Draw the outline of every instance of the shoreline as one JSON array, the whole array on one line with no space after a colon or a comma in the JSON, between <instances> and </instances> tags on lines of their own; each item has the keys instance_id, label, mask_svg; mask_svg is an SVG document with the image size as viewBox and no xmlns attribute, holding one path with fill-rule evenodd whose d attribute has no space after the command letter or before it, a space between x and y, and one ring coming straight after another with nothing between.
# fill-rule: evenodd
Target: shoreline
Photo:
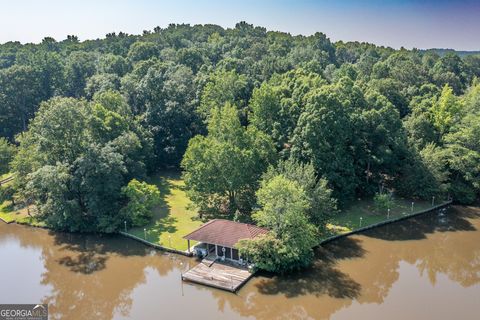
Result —
<instances>
[{"instance_id":1,"label":"shoreline","mask_svg":"<svg viewBox=\"0 0 480 320\"><path fill-rule=\"evenodd\" d=\"M322 239L315 247L317 247L335 240L368 230L411 218L444 208L452 205L453 201L449 200L436 206L403 216L382 221L377 223L372 224L347 232ZM112 234L117 234L122 236L144 244L157 250L181 255L189 257L193 257L193 252L182 251L162 246L123 231L118 231ZM19 225L56 231L47 226L35 225L25 222L21 222L13 220L8 222L0 217L0 221L6 224L12 224L14 223Z\"/></svg>"},{"instance_id":2,"label":"shoreline","mask_svg":"<svg viewBox=\"0 0 480 320\"><path fill-rule=\"evenodd\" d=\"M415 217L424 214L437 210L450 206L453 202L452 200L448 200L448 201L424 210L399 217L395 218L389 219L365 226L345 233L328 237L322 240L319 245L325 244L337 239L358 233L375 228L389 224Z\"/></svg>"}]
</instances>

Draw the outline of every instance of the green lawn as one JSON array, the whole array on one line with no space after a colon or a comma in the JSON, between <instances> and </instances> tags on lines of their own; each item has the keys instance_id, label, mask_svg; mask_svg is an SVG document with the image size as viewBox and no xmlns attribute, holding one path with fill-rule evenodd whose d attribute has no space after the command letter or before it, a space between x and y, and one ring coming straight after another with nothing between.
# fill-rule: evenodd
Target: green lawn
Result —
<instances>
[{"instance_id":1,"label":"green lawn","mask_svg":"<svg viewBox=\"0 0 480 320\"><path fill-rule=\"evenodd\" d=\"M28 215L28 211L26 207L22 208L14 208L11 201L5 201L2 203L0 203L0 218L8 223L12 222L16 222L30 225L35 226L45 226L45 224L32 217ZM11 172L0 176L0 180L6 179L12 175ZM6 183L6 185L13 183L12 181Z\"/></svg>"},{"instance_id":2,"label":"green lawn","mask_svg":"<svg viewBox=\"0 0 480 320\"><path fill-rule=\"evenodd\" d=\"M0 181L5 179L11 176L13 174L9 173L5 173L7 174L0 175Z\"/></svg>"},{"instance_id":3,"label":"green lawn","mask_svg":"<svg viewBox=\"0 0 480 320\"><path fill-rule=\"evenodd\" d=\"M14 209L10 201L5 201L0 204L0 218L8 223L12 222L16 222L30 225L35 226L45 226L45 224L39 221L33 217L29 216L27 208Z\"/></svg>"},{"instance_id":4,"label":"green lawn","mask_svg":"<svg viewBox=\"0 0 480 320\"><path fill-rule=\"evenodd\" d=\"M157 185L160 191L162 198L161 204L155 208L153 212L154 216L152 222L145 227L147 230L147 240L161 245L165 247L181 250L187 250L187 241L181 238L203 224L197 217L196 210L186 209L190 202L184 190L184 184L179 172L167 171L169 172L163 172L152 178L147 182ZM144 227L128 229L128 232L144 239Z\"/></svg>"},{"instance_id":5,"label":"green lawn","mask_svg":"<svg viewBox=\"0 0 480 320\"><path fill-rule=\"evenodd\" d=\"M12 222L16 220L16 215L13 209L10 201L6 201L1 204L0 205L0 218L9 223L10 222Z\"/></svg>"},{"instance_id":6,"label":"green lawn","mask_svg":"<svg viewBox=\"0 0 480 320\"><path fill-rule=\"evenodd\" d=\"M380 211L375 208L374 203L372 199L357 200L351 204L348 208L342 211L336 216L328 227L331 229L336 229L337 232L347 232L362 227L380 222L389 219L397 218L403 216L424 210L432 207L432 201L411 200L399 198L394 198L394 205L391 207L389 217L387 210ZM434 204L437 205L444 201L437 199ZM413 211L412 210L412 201L414 202Z\"/></svg>"}]
</instances>

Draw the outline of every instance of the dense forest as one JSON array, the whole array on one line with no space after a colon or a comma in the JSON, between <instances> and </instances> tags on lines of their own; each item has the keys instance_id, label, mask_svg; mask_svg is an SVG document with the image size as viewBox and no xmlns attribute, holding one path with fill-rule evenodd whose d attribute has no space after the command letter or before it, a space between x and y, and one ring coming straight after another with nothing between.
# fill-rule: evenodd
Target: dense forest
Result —
<instances>
[{"instance_id":1,"label":"dense forest","mask_svg":"<svg viewBox=\"0 0 480 320\"><path fill-rule=\"evenodd\" d=\"M281 237L309 244L331 215L354 199L391 193L412 198L429 199L433 196L451 197L455 202L467 204L476 201L480 190L480 99L480 55L433 50L400 50L355 42L331 42L322 32L306 37L271 31L242 22L230 30L214 25L173 25L136 35L110 33L103 39L81 41L74 35L60 42L48 37L38 44L4 43L0 47L0 174L14 172L15 183L1 192L18 203L34 204L40 217L51 227L64 230L113 232L120 228L124 220L140 225L148 219L146 206L159 191L142 181L160 168L182 168L189 196L202 214L256 222L274 230L274 235L254 247L248 242L243 248L254 256L263 245L282 247ZM284 213L284 218L278 220L278 212ZM302 255L302 244L295 245Z\"/></svg>"}]
</instances>

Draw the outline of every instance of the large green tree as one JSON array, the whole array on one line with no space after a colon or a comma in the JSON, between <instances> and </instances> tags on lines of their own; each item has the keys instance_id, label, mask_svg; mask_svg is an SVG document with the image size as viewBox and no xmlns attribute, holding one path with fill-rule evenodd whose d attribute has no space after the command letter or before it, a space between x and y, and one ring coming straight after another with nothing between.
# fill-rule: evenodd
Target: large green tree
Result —
<instances>
[{"instance_id":1,"label":"large green tree","mask_svg":"<svg viewBox=\"0 0 480 320\"><path fill-rule=\"evenodd\" d=\"M208 136L195 136L190 142L182 162L182 166L188 194L196 205L203 211L213 207L218 209L225 205L224 210L232 214L237 210L244 214L249 212L254 200L254 193L257 187L259 178L274 158L274 149L271 139L266 135L253 127L244 128L240 123L237 108L227 103L224 107L213 109L208 124Z\"/></svg>"},{"instance_id":2,"label":"large green tree","mask_svg":"<svg viewBox=\"0 0 480 320\"><path fill-rule=\"evenodd\" d=\"M309 205L306 212L310 222L317 227L318 231L325 231L326 225L329 221L337 212L337 201L332 196L332 191L328 185L328 181L324 178L318 179L312 164L304 164L291 158L285 161L280 160L275 167L271 166L261 179L265 180L269 180L277 175L281 175L286 178L296 183L304 189Z\"/></svg>"},{"instance_id":3,"label":"large green tree","mask_svg":"<svg viewBox=\"0 0 480 320\"><path fill-rule=\"evenodd\" d=\"M352 150L353 132L352 121L349 108L343 105L339 98L330 86L324 86L313 91L305 107L305 111L300 116L292 140L292 156L296 159L303 162L311 162L315 168L318 176L326 178L334 189L334 196L342 202L353 198L358 181L355 172L354 159Z\"/></svg>"},{"instance_id":4,"label":"large green tree","mask_svg":"<svg viewBox=\"0 0 480 320\"><path fill-rule=\"evenodd\" d=\"M254 220L261 226L270 229L270 234L250 240L239 241L238 247L242 255L255 262L257 268L274 272L283 272L308 266L313 258L313 248L316 244L316 229L309 221L307 211L309 207L309 200L303 188L297 183L288 179L281 175L277 175L263 182L257 193L258 203L262 208L253 215Z\"/></svg>"},{"instance_id":5,"label":"large green tree","mask_svg":"<svg viewBox=\"0 0 480 320\"><path fill-rule=\"evenodd\" d=\"M115 99L115 94L110 94L114 96L99 96L97 100L91 103L71 98L55 98L42 104L28 131L19 140L20 144L19 151L13 163L19 193L33 200L39 212L39 218L55 229L75 231L98 231L111 232L116 230L124 219L119 212L121 204L126 200L120 191L129 179L145 173L142 143L144 139L136 134L134 118L116 112L125 107L114 103L114 101L121 102L121 98ZM101 101L110 101L102 106Z\"/></svg>"},{"instance_id":6,"label":"large green tree","mask_svg":"<svg viewBox=\"0 0 480 320\"><path fill-rule=\"evenodd\" d=\"M132 107L134 113L141 118L143 126L153 135L157 164L161 166L179 166L182 157L187 147L189 139L203 131L203 126L198 115L195 111L197 104L195 96L195 88L193 73L188 67L160 62L156 60L149 60L138 63L132 72L122 79L123 91L127 93L128 100Z\"/></svg>"}]
</instances>

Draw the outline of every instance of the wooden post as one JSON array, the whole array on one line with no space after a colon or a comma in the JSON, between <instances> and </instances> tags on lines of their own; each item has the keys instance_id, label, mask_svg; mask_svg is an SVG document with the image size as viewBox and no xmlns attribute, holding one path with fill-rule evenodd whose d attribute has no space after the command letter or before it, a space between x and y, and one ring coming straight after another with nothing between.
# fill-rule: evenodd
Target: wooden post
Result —
<instances>
[{"instance_id":1,"label":"wooden post","mask_svg":"<svg viewBox=\"0 0 480 320\"><path fill-rule=\"evenodd\" d=\"M188 249L189 254L190 252L190 241L191 240L187 239Z\"/></svg>"}]
</instances>

